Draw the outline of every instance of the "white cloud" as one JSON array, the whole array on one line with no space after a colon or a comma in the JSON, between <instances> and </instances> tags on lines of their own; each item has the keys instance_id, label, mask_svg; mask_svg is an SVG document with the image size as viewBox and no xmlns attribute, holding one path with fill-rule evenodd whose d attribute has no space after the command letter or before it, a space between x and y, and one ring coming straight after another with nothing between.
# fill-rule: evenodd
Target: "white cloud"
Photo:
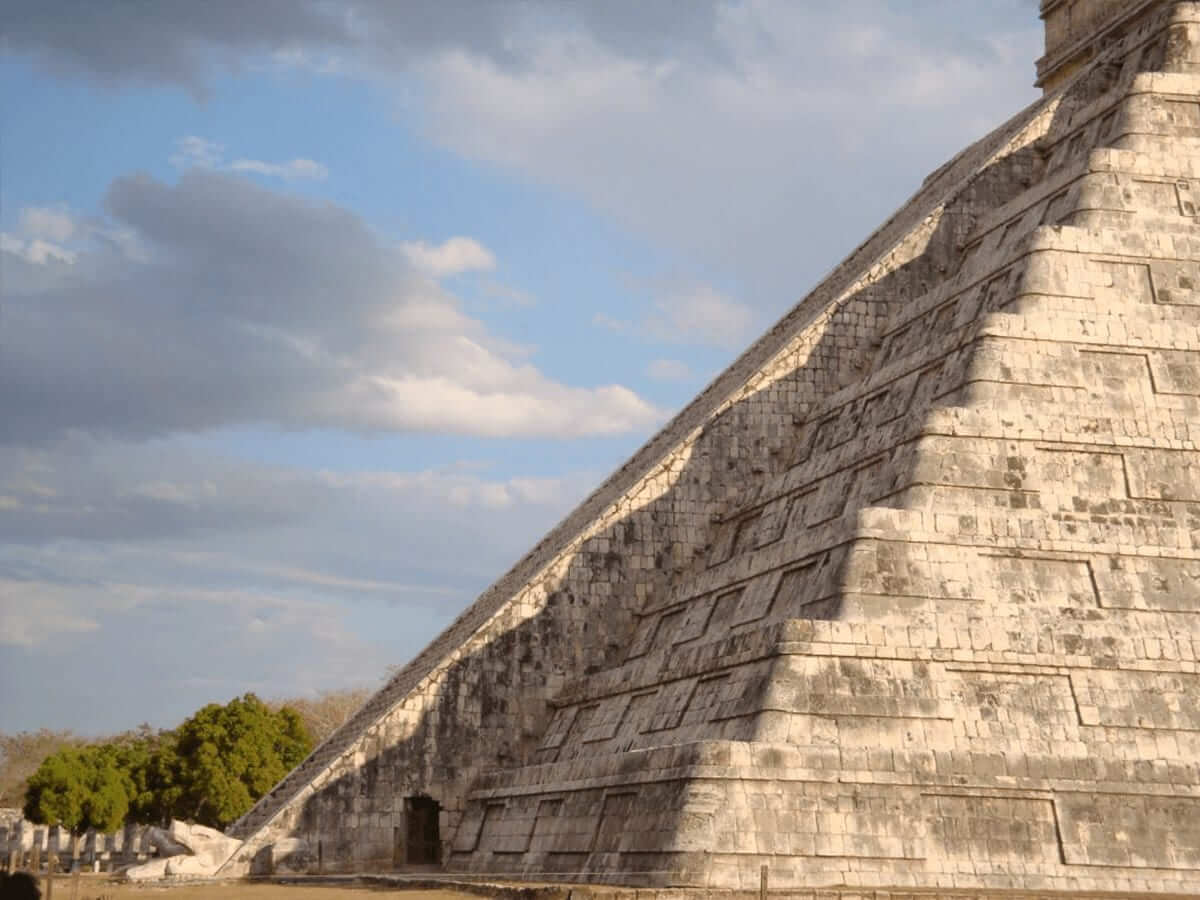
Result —
<instances>
[{"instance_id":1,"label":"white cloud","mask_svg":"<svg viewBox=\"0 0 1200 900\"><path fill-rule=\"evenodd\" d=\"M411 242L403 245L404 251L415 266L432 277L443 278L468 272L494 269L496 264L494 254L480 243L468 237L455 236L438 245L432 245L425 242Z\"/></svg>"},{"instance_id":2,"label":"white cloud","mask_svg":"<svg viewBox=\"0 0 1200 900\"><path fill-rule=\"evenodd\" d=\"M603 312L596 313L591 321L594 325L620 333L663 342L701 344L723 347L739 347L749 338L755 315L753 309L730 298L707 285L693 285L685 288L672 290L652 302L650 312L639 322L612 317Z\"/></svg>"},{"instance_id":3,"label":"white cloud","mask_svg":"<svg viewBox=\"0 0 1200 900\"><path fill-rule=\"evenodd\" d=\"M41 239L25 239L9 233L0 233L0 252L8 253L35 265L44 265L52 261L73 264L77 255L74 251Z\"/></svg>"},{"instance_id":4,"label":"white cloud","mask_svg":"<svg viewBox=\"0 0 1200 900\"><path fill-rule=\"evenodd\" d=\"M488 296L499 300L510 305L520 307L530 307L536 304L536 299L530 292L494 281L488 279L482 286L484 293Z\"/></svg>"},{"instance_id":5,"label":"white cloud","mask_svg":"<svg viewBox=\"0 0 1200 900\"><path fill-rule=\"evenodd\" d=\"M958 4L936 2L913 9L876 0L831 6L783 0L714 4L711 20L699 17L683 40L645 48L653 36L634 25L624 41L597 27L508 33L516 63L465 47L444 48L415 63L428 91L417 109L429 136L454 152L574 194L639 234L735 279L756 308L780 312L918 186L924 174L1034 98L1029 68L1038 48L1039 22L1025 3L972 4L970 26Z\"/></svg>"},{"instance_id":6,"label":"white cloud","mask_svg":"<svg viewBox=\"0 0 1200 900\"><path fill-rule=\"evenodd\" d=\"M0 356L0 381L7 386L5 441L35 444L71 430L140 438L240 424L271 423L290 428L330 428L363 431L433 431L501 437L610 435L649 427L662 419L662 413L623 385L569 386L531 365L527 351L493 335L430 277L493 267L494 255L476 241L459 236L439 245L389 243L349 210L296 198L211 170L190 170L171 186L142 175L115 180L107 196L110 219L90 227L94 233L124 234L150 256L136 261L98 245L78 254L77 265L88 264L90 277L42 280L35 291L15 285L6 292L6 353ZM8 253L31 253L26 244L7 243Z\"/></svg>"},{"instance_id":7,"label":"white cloud","mask_svg":"<svg viewBox=\"0 0 1200 900\"><path fill-rule=\"evenodd\" d=\"M217 168L223 163L224 145L196 136L187 136L176 140L176 150L169 158L169 162L175 167L182 170L194 168Z\"/></svg>"},{"instance_id":8,"label":"white cloud","mask_svg":"<svg viewBox=\"0 0 1200 900\"><path fill-rule=\"evenodd\" d=\"M650 362L647 367L646 372L650 377L661 380L684 380L690 378L692 374L690 367L683 361L672 359L657 359Z\"/></svg>"},{"instance_id":9,"label":"white cloud","mask_svg":"<svg viewBox=\"0 0 1200 900\"><path fill-rule=\"evenodd\" d=\"M64 634L93 632L101 627L92 614L91 604L81 609L71 602L70 590L58 585L19 581L0 577L0 644L30 648L35 647Z\"/></svg>"},{"instance_id":10,"label":"white cloud","mask_svg":"<svg viewBox=\"0 0 1200 900\"><path fill-rule=\"evenodd\" d=\"M663 340L695 342L725 347L739 347L747 339L754 316L751 309L706 285L700 285L655 301L655 311L646 323L649 330Z\"/></svg>"},{"instance_id":11,"label":"white cloud","mask_svg":"<svg viewBox=\"0 0 1200 900\"><path fill-rule=\"evenodd\" d=\"M208 535L261 532L302 523L313 524L342 512L352 516L373 505L388 510L388 517L452 506L473 510L561 509L587 487L590 476L496 478L467 465L413 471L318 471L252 463L194 451L179 439L138 443L94 439L77 435L40 449L0 448L0 545L29 545L64 540L89 542L179 538L199 540ZM285 568L301 583L334 585L327 579L352 577L364 591L369 580L381 589L405 587L388 579L362 579L361 573L323 572L306 561L306 565L275 565L269 573L282 578Z\"/></svg>"},{"instance_id":12,"label":"white cloud","mask_svg":"<svg viewBox=\"0 0 1200 900\"><path fill-rule=\"evenodd\" d=\"M503 166L519 176L569 192L656 243L736 278L746 303L778 313L918 185L922 174L1033 99L1031 62L1040 52L1041 30L1032 0L934 0L916 5L884 0L840 4L796 3L789 0L695 0L613 0L599 4L566 0L505 0L484 4L444 0L435 9L352 0L299 0L244 9L230 0L209 0L202 15L186 4L147 15L126 11L66 15L60 0L18 0L23 8L8 36L13 47L107 80L171 81L198 92L215 71L255 65L270 56L277 64L378 79L431 137L462 156ZM202 161L213 154L201 143L189 151Z\"/></svg>"},{"instance_id":13,"label":"white cloud","mask_svg":"<svg viewBox=\"0 0 1200 900\"><path fill-rule=\"evenodd\" d=\"M381 674L384 662L377 649L346 627L347 610L330 601L302 593L238 588L199 588L147 581L93 579L85 583L43 579L16 579L0 575L0 644L37 652L32 664L55 667L59 673L81 658L103 673L126 698L144 694L137 721L161 717L161 709L185 696L187 713L203 702L226 699L250 689L274 697L350 683L371 683ZM154 674L151 690L135 670L122 667L123 659L137 659L136 666ZM293 647L304 646L306 663L299 671L288 657ZM67 687L77 704L80 691L70 691L71 674L50 681ZM14 684L5 701L28 701ZM134 725L110 720L104 730ZM41 697L57 691L48 683L40 688ZM79 709L75 722L91 718Z\"/></svg>"},{"instance_id":14,"label":"white cloud","mask_svg":"<svg viewBox=\"0 0 1200 900\"><path fill-rule=\"evenodd\" d=\"M307 178L320 180L328 177L328 170L326 166L309 159L298 158L285 163L268 163L256 160L242 159L237 160L230 164L229 169L236 172L246 172L287 179Z\"/></svg>"},{"instance_id":15,"label":"white cloud","mask_svg":"<svg viewBox=\"0 0 1200 900\"><path fill-rule=\"evenodd\" d=\"M225 145L205 138L193 135L177 139L175 151L169 157L170 164L183 172L192 169L216 170L255 174L288 180L301 179L323 180L329 176L328 168L323 164L307 158L297 158L281 163L272 163L254 159L240 158L225 164Z\"/></svg>"},{"instance_id":16,"label":"white cloud","mask_svg":"<svg viewBox=\"0 0 1200 900\"><path fill-rule=\"evenodd\" d=\"M20 229L25 234L61 243L68 241L76 234L78 227L74 217L67 210L36 207L29 207L21 210L20 217Z\"/></svg>"}]
</instances>

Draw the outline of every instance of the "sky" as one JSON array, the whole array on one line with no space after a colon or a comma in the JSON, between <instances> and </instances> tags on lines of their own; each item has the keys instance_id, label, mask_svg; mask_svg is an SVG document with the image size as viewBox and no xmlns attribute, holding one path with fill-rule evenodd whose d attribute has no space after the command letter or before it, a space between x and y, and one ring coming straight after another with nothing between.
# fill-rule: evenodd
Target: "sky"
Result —
<instances>
[{"instance_id":1,"label":"sky","mask_svg":"<svg viewBox=\"0 0 1200 900\"><path fill-rule=\"evenodd\" d=\"M0 400L0 732L52 728L101 735L147 724L171 728L200 706L249 692L276 699L381 683L390 666L403 664L912 194L931 170L1034 100L1034 62L1042 46L1035 0L742 0L438 0L437 4L362 0L165 0L152 4L82 0L0 0Z\"/></svg>"}]
</instances>

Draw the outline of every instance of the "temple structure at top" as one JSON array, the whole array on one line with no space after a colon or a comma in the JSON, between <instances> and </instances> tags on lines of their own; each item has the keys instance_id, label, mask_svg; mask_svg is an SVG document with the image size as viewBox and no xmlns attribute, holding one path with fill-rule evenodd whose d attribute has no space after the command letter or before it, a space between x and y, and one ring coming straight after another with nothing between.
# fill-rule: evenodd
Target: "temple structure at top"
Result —
<instances>
[{"instance_id":1,"label":"temple structure at top","mask_svg":"<svg viewBox=\"0 0 1200 900\"><path fill-rule=\"evenodd\" d=\"M914 196L230 830L244 841L225 873L304 867L329 872L428 867L522 879L755 889L765 864L773 887L954 887L1200 892L1200 6L1177 0L1043 0L1047 49L1036 69L1045 96L932 173Z\"/></svg>"}]
</instances>

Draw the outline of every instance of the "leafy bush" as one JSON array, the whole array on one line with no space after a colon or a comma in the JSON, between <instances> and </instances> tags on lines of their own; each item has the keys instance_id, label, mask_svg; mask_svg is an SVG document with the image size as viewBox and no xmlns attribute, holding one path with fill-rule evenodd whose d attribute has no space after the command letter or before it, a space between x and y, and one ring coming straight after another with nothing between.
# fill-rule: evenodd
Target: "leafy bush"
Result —
<instances>
[{"instance_id":1,"label":"leafy bush","mask_svg":"<svg viewBox=\"0 0 1200 900\"><path fill-rule=\"evenodd\" d=\"M273 710L251 693L222 706L210 703L172 732L152 733L149 729L96 744L63 746L47 757L27 781L24 815L36 823L61 824L77 834L90 828L113 832L126 820L160 825L175 817L222 829L242 815L310 751L313 743L297 711L285 706Z\"/></svg>"}]
</instances>

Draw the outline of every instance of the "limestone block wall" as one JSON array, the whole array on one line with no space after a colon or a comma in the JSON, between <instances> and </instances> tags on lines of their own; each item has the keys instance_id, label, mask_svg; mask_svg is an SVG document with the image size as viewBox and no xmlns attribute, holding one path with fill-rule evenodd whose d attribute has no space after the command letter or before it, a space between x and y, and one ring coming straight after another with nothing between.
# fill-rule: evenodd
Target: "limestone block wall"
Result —
<instances>
[{"instance_id":1,"label":"limestone block wall","mask_svg":"<svg viewBox=\"0 0 1200 900\"><path fill-rule=\"evenodd\" d=\"M774 882L1115 888L1197 886L1195 705L1200 537L1196 313L1195 147L1197 3L1159 3L1095 66L933 174L909 203L235 827L248 845L227 871L244 870L283 836L314 843L326 869L396 868L407 861L405 798L427 794L441 805L442 858L457 870L730 887L756 885L760 864L771 863Z\"/></svg>"},{"instance_id":2,"label":"limestone block wall","mask_svg":"<svg viewBox=\"0 0 1200 900\"><path fill-rule=\"evenodd\" d=\"M1146 17L1162 4L1162 0L1041 0L1041 16L1045 24L1045 54L1037 63L1038 85L1049 91L1058 88L1068 78L1093 59L1106 41L1112 41L1134 22Z\"/></svg>"},{"instance_id":3,"label":"limestone block wall","mask_svg":"<svg viewBox=\"0 0 1200 900\"><path fill-rule=\"evenodd\" d=\"M644 606L626 662L565 691L538 765L481 778L456 841L452 864L479 871L637 877L660 883L753 887L764 861L782 883L1174 890L1200 884L1195 725L1200 699L1195 663L1200 635L1200 537L1196 488L1200 322L1191 299L1195 244L1188 182L1197 158L1179 127L1200 89L1194 76L1138 74L1142 65L1159 65L1167 21L1133 32L1104 80L1084 75L1036 139L1032 179L1004 204L971 217L953 274L894 309L863 379L816 402L792 439L787 468L746 487L718 528L704 567L674 582L665 603ZM819 640L782 641L797 616L841 621L806 623ZM1192 27L1195 7L1179 4L1170 27Z\"/></svg>"}]
</instances>

